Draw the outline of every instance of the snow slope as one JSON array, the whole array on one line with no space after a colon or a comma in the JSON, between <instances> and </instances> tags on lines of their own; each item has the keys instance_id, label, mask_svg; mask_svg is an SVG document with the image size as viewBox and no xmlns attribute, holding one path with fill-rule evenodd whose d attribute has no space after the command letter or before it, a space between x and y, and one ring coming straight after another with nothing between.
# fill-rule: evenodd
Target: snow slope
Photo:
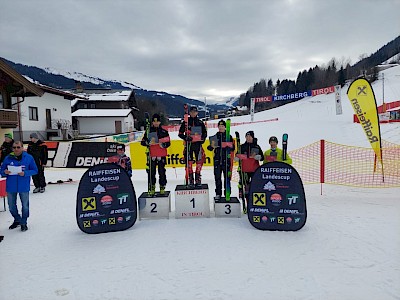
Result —
<instances>
[{"instance_id":1,"label":"snow slope","mask_svg":"<svg viewBox=\"0 0 400 300\"><path fill-rule=\"evenodd\" d=\"M19 229L7 230L13 219L8 212L0 212L0 234L6 237L0 244L0 300L57 299L119 299L256 299L302 299L306 300L333 299L400 299L400 212L399 189L365 189L325 185L321 196L319 185L305 185L308 219L306 225L299 232L265 232L254 229L245 216L239 219L222 219L213 217L204 219L174 219L172 212L170 220L154 220L138 221L131 229L121 232L93 235L84 234L78 228L75 218L77 183L67 183L59 185L49 185L44 194L31 194L30 207L29 230L23 234ZM368 146L360 126L352 123L352 113L343 89L342 98L344 115L335 116L333 94L306 99L272 110L256 114L255 120L269 119L278 117L280 121L233 127L243 134L249 130L254 130L265 150L268 137L288 132L290 136L290 149L298 148L322 138L342 144ZM71 178L79 180L85 169L49 169L45 170L48 181ZM386 124L382 126L383 138L399 144L400 129L398 125ZM173 191L176 185L183 183L184 169L168 169L168 189ZM133 182L137 195L148 189L144 171L134 171ZM215 188L212 169L204 168L203 181L209 184L211 195ZM234 118L232 122L249 121L248 116ZM393 99L386 102L400 100L400 93L393 92ZM395 74L385 76L394 81L400 72L398 68ZM391 89L398 92L400 85L393 84ZM238 195L234 182L233 195Z\"/></svg>"}]
</instances>

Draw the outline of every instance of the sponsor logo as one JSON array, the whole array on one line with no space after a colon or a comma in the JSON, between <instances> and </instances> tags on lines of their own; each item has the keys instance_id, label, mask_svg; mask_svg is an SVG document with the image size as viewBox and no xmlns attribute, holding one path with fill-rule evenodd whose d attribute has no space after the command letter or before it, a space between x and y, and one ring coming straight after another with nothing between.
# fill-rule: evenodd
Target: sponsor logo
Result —
<instances>
[{"instance_id":1,"label":"sponsor logo","mask_svg":"<svg viewBox=\"0 0 400 300\"><path fill-rule=\"evenodd\" d=\"M129 213L131 212L129 208L122 208L124 209L118 209L112 210L111 209L110 214L118 214Z\"/></svg>"},{"instance_id":2,"label":"sponsor logo","mask_svg":"<svg viewBox=\"0 0 400 300\"><path fill-rule=\"evenodd\" d=\"M299 211L296 209L281 209L280 208L279 213L290 214L299 214Z\"/></svg>"},{"instance_id":3,"label":"sponsor logo","mask_svg":"<svg viewBox=\"0 0 400 300\"><path fill-rule=\"evenodd\" d=\"M101 219L100 221L101 225L103 225L107 224L107 219Z\"/></svg>"},{"instance_id":4,"label":"sponsor logo","mask_svg":"<svg viewBox=\"0 0 400 300\"><path fill-rule=\"evenodd\" d=\"M126 216L125 219L125 221L128 221L126 222L130 221L131 217L132 216Z\"/></svg>"},{"instance_id":5,"label":"sponsor logo","mask_svg":"<svg viewBox=\"0 0 400 300\"><path fill-rule=\"evenodd\" d=\"M274 217L270 217L270 222L273 223L275 222L276 218Z\"/></svg>"},{"instance_id":6,"label":"sponsor logo","mask_svg":"<svg viewBox=\"0 0 400 300\"><path fill-rule=\"evenodd\" d=\"M122 216L121 216L117 218L118 223L122 223L124 219Z\"/></svg>"},{"instance_id":7,"label":"sponsor logo","mask_svg":"<svg viewBox=\"0 0 400 300\"><path fill-rule=\"evenodd\" d=\"M113 201L113 199L110 195L106 195L102 197L100 201L103 207L107 207L106 208L111 206Z\"/></svg>"},{"instance_id":8,"label":"sponsor logo","mask_svg":"<svg viewBox=\"0 0 400 300\"><path fill-rule=\"evenodd\" d=\"M109 218L108 221L110 225L115 225L116 223L116 219L114 218Z\"/></svg>"},{"instance_id":9,"label":"sponsor logo","mask_svg":"<svg viewBox=\"0 0 400 300\"><path fill-rule=\"evenodd\" d=\"M286 221L289 225L293 220L291 217L287 217L286 220Z\"/></svg>"},{"instance_id":10,"label":"sponsor logo","mask_svg":"<svg viewBox=\"0 0 400 300\"><path fill-rule=\"evenodd\" d=\"M85 220L87 221L83 221L83 224L84 228L90 228L91 226L90 220Z\"/></svg>"},{"instance_id":11,"label":"sponsor logo","mask_svg":"<svg viewBox=\"0 0 400 300\"><path fill-rule=\"evenodd\" d=\"M117 199L119 200L119 204L121 205L127 202L128 198L129 198L129 194L128 193L124 193L122 194L117 194Z\"/></svg>"},{"instance_id":12,"label":"sponsor logo","mask_svg":"<svg viewBox=\"0 0 400 300\"><path fill-rule=\"evenodd\" d=\"M107 163L108 158L106 157L77 157L75 165L77 167L88 167L96 165L103 163Z\"/></svg>"},{"instance_id":13,"label":"sponsor logo","mask_svg":"<svg viewBox=\"0 0 400 300\"><path fill-rule=\"evenodd\" d=\"M256 206L266 206L266 194L264 193L253 193L253 205Z\"/></svg>"},{"instance_id":14,"label":"sponsor logo","mask_svg":"<svg viewBox=\"0 0 400 300\"><path fill-rule=\"evenodd\" d=\"M285 218L286 217L278 216L278 224L285 224Z\"/></svg>"},{"instance_id":15,"label":"sponsor logo","mask_svg":"<svg viewBox=\"0 0 400 300\"><path fill-rule=\"evenodd\" d=\"M299 223L301 219L302 218L294 218L295 223Z\"/></svg>"},{"instance_id":16,"label":"sponsor logo","mask_svg":"<svg viewBox=\"0 0 400 300\"><path fill-rule=\"evenodd\" d=\"M299 195L297 194L287 194L286 197L287 201L288 199L288 204L291 205L296 204L298 199L299 199Z\"/></svg>"},{"instance_id":17,"label":"sponsor logo","mask_svg":"<svg viewBox=\"0 0 400 300\"><path fill-rule=\"evenodd\" d=\"M98 226L99 225L99 221L96 219L92 221L92 223L94 226Z\"/></svg>"},{"instance_id":18,"label":"sponsor logo","mask_svg":"<svg viewBox=\"0 0 400 300\"><path fill-rule=\"evenodd\" d=\"M96 198L94 197L84 197L86 198L82 198L82 209L83 211L96 210Z\"/></svg>"},{"instance_id":19,"label":"sponsor logo","mask_svg":"<svg viewBox=\"0 0 400 300\"><path fill-rule=\"evenodd\" d=\"M99 217L100 215L100 213L96 211L97 212L89 212L80 214L79 218L88 218Z\"/></svg>"},{"instance_id":20,"label":"sponsor logo","mask_svg":"<svg viewBox=\"0 0 400 300\"><path fill-rule=\"evenodd\" d=\"M264 186L263 189L266 190L270 191L274 190L275 192L276 188L275 186L272 182L268 181Z\"/></svg>"},{"instance_id":21,"label":"sponsor logo","mask_svg":"<svg viewBox=\"0 0 400 300\"><path fill-rule=\"evenodd\" d=\"M271 195L270 200L273 206L280 206L282 202L282 196L280 194L276 193L275 193Z\"/></svg>"},{"instance_id":22,"label":"sponsor logo","mask_svg":"<svg viewBox=\"0 0 400 300\"><path fill-rule=\"evenodd\" d=\"M262 219L261 217L262 222L267 223L268 221L268 217L266 216L262 216Z\"/></svg>"},{"instance_id":23,"label":"sponsor logo","mask_svg":"<svg viewBox=\"0 0 400 300\"><path fill-rule=\"evenodd\" d=\"M253 216L253 222L258 223L260 222L260 216Z\"/></svg>"},{"instance_id":24,"label":"sponsor logo","mask_svg":"<svg viewBox=\"0 0 400 300\"><path fill-rule=\"evenodd\" d=\"M93 190L94 195L95 194L99 194L107 192L106 191L104 187L102 185L98 184Z\"/></svg>"}]
</instances>

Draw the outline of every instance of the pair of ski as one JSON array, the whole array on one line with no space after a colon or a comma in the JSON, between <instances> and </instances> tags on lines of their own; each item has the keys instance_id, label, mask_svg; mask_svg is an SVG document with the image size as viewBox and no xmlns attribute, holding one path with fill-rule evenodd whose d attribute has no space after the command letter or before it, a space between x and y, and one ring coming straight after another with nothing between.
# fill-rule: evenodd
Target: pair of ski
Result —
<instances>
[{"instance_id":1,"label":"pair of ski","mask_svg":"<svg viewBox=\"0 0 400 300\"><path fill-rule=\"evenodd\" d=\"M248 188L246 189L249 183L246 175L248 175L243 172L242 163L242 162L243 161L239 160L239 173L241 185L240 186L240 192L242 204L242 208L244 213L247 213L246 196L246 190L248 190ZM283 161L285 161L287 157L287 156L288 134L284 133L282 137L282 153ZM239 132L235 131L237 154L241 154L241 147L240 136Z\"/></svg>"}]
</instances>

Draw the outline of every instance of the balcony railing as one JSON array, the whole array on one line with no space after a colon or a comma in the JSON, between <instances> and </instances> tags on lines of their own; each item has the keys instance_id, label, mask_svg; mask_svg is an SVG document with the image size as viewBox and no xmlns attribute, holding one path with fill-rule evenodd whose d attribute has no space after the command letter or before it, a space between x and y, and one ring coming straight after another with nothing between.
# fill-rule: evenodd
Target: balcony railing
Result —
<instances>
[{"instance_id":1,"label":"balcony railing","mask_svg":"<svg viewBox=\"0 0 400 300\"><path fill-rule=\"evenodd\" d=\"M0 127L5 128L16 128L18 125L18 115L17 110L5 109L0 109Z\"/></svg>"}]
</instances>

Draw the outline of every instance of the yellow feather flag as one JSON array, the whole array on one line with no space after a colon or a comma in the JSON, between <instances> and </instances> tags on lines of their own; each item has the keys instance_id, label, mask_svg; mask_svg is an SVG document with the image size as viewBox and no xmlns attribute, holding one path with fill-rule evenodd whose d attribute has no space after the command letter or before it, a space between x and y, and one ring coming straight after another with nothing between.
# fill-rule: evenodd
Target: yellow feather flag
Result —
<instances>
[{"instance_id":1,"label":"yellow feather flag","mask_svg":"<svg viewBox=\"0 0 400 300\"><path fill-rule=\"evenodd\" d=\"M371 85L365 78L360 78L353 81L349 87L347 93L350 102L356 114L373 149L383 168L382 158L381 143L381 138L378 114L375 96Z\"/></svg>"}]
</instances>

